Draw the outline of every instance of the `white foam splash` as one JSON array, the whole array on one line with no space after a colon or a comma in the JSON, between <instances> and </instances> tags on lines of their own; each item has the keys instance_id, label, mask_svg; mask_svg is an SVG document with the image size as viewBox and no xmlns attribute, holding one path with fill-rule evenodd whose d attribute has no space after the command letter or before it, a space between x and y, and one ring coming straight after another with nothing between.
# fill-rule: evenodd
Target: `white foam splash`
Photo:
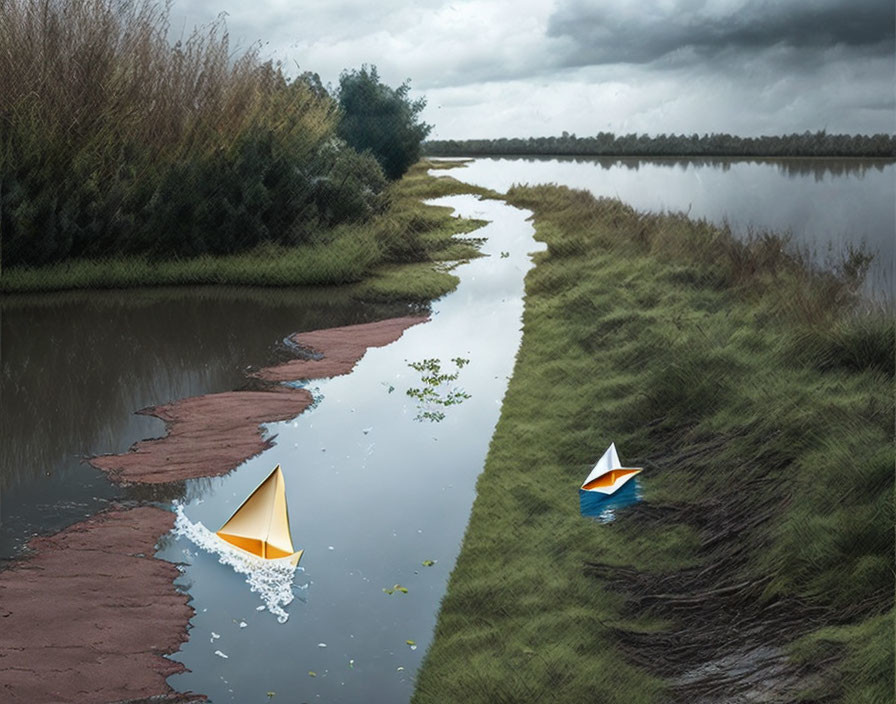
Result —
<instances>
[{"instance_id":1,"label":"white foam splash","mask_svg":"<svg viewBox=\"0 0 896 704\"><path fill-rule=\"evenodd\" d=\"M272 560L261 559L231 547L209 530L200 522L192 522L185 516L183 504L175 503L176 515L174 534L179 537L186 537L201 549L217 555L220 563L229 566L237 572L244 575L251 591L259 594L264 604L258 611L265 608L277 617L278 622L284 623L289 619L285 607L294 599L293 582L295 572L304 568L292 565L287 558Z\"/></svg>"}]
</instances>

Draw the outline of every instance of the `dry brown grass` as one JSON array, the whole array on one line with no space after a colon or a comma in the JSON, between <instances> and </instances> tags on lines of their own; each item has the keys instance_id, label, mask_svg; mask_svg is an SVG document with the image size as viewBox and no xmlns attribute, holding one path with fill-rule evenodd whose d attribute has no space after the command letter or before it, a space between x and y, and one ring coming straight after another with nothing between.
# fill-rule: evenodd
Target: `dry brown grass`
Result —
<instances>
[{"instance_id":1,"label":"dry brown grass","mask_svg":"<svg viewBox=\"0 0 896 704\"><path fill-rule=\"evenodd\" d=\"M299 82L286 90L287 82L278 66L260 59L257 46L239 55L232 51L226 29L220 20L171 45L168 41L168 3L146 0L130 3L114 0L1 0L0 5L0 115L7 123L30 123L35 136L56 135L70 145L89 143L97 150L112 149L138 141L159 153L173 157L229 143L259 120L287 131L294 129L286 118L296 107L304 114L313 106L317 119L304 124L305 129L316 126L318 134L308 134L307 143L315 143L332 125L334 105Z\"/></svg>"}]
</instances>

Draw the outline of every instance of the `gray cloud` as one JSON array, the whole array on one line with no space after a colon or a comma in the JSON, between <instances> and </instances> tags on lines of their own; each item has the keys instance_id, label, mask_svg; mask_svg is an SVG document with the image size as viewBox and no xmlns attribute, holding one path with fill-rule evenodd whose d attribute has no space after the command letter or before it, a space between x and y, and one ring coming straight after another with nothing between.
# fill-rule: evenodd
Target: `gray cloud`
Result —
<instances>
[{"instance_id":1,"label":"gray cloud","mask_svg":"<svg viewBox=\"0 0 896 704\"><path fill-rule=\"evenodd\" d=\"M602 130L621 132L730 132L746 136L827 128L831 132L893 132L896 127L893 0L639 0L557 0L557 5L540 0L383 0L372 5L368 0L256 0L252 5L234 0L174 0L171 28L177 31L208 22L223 10L235 49L260 41L263 55L283 61L288 71L315 70L325 82L336 82L341 69L376 63L385 82L394 86L411 77L413 94L430 100L423 119L436 125L433 137L448 138L547 135L566 130L587 135Z\"/></svg>"},{"instance_id":2,"label":"gray cloud","mask_svg":"<svg viewBox=\"0 0 896 704\"><path fill-rule=\"evenodd\" d=\"M892 0L791 0L721 3L704 0L681 0L673 4L646 1L638 4L637 14L632 13L628 3L586 0L561 0L548 25L547 36L568 39L571 45L564 61L568 65L592 65L618 63L649 63L668 56L689 56L696 62L718 54L741 50L753 52L781 45L797 48L821 48L839 45L862 47L875 53L893 53L896 9Z\"/></svg>"}]
</instances>

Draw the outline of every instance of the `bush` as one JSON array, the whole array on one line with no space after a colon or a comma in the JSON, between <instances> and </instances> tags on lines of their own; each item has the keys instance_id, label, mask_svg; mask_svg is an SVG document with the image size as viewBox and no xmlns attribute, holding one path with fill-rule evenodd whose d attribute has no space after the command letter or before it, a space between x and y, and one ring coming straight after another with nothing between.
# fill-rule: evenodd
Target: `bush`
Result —
<instances>
[{"instance_id":1,"label":"bush","mask_svg":"<svg viewBox=\"0 0 896 704\"><path fill-rule=\"evenodd\" d=\"M422 142L430 132L432 126L418 121L418 115L425 106L425 98L412 101L408 98L410 87L407 81L398 88L394 89L381 83L375 67L362 66L359 70L346 71L341 74L338 95L341 112L338 133L348 144L360 152L369 151L376 159L389 179L398 179L420 158Z\"/></svg>"}]
</instances>

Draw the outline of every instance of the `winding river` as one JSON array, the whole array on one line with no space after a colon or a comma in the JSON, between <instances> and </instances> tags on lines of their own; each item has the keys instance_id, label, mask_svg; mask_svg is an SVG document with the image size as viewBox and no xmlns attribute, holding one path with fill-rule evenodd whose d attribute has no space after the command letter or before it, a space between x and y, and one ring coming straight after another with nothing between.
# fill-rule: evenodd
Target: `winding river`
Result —
<instances>
[{"instance_id":1,"label":"winding river","mask_svg":"<svg viewBox=\"0 0 896 704\"><path fill-rule=\"evenodd\" d=\"M306 550L293 586L296 597L286 608L289 620L281 624L237 573L185 537L172 537L159 556L184 563L180 586L191 594L196 611L188 643L174 656L191 670L168 680L176 690L206 693L215 702L263 701L267 692L281 693L285 701L396 702L410 698L415 672L430 641L441 597L457 554L520 339L524 274L531 266L529 253L538 248L525 212L498 203L463 196L439 200L461 214L492 221L474 235L487 238L482 257L458 266L459 288L433 304L430 322L408 329L396 343L369 350L350 375L310 382L317 404L292 421L267 425L277 444L225 477L187 482L184 512L189 520L215 530L277 463L283 466L294 542ZM434 388L443 401L456 391L455 404L423 403L406 390L425 388L421 372L409 365L436 359L442 373L458 376Z\"/></svg>"}]
</instances>

